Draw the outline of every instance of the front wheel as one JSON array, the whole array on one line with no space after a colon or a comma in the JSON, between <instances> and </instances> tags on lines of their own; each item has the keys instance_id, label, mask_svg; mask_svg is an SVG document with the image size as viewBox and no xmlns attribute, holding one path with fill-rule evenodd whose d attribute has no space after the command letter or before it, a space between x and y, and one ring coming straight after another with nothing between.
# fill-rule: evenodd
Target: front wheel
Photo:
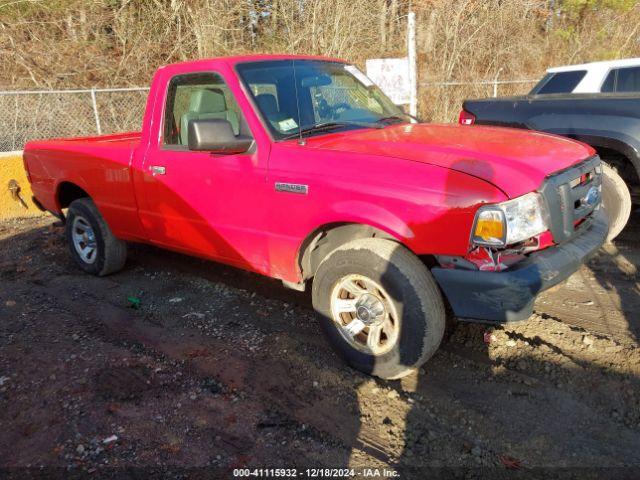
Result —
<instances>
[{"instance_id":1,"label":"front wheel","mask_svg":"<svg viewBox=\"0 0 640 480\"><path fill-rule=\"evenodd\" d=\"M317 270L313 284L313 304L322 327L333 347L353 367L366 373L386 379L401 378L419 367L435 353L444 335L445 323L445 309L439 289L427 268L413 253L395 242L379 239L359 239L351 242L330 253Z\"/></svg>"}]
</instances>

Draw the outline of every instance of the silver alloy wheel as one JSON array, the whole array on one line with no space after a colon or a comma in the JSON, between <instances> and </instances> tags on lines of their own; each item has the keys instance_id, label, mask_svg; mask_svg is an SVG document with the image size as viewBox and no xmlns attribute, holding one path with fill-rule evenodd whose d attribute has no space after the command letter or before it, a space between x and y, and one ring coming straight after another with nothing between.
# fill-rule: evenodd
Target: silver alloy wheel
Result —
<instances>
[{"instance_id":1,"label":"silver alloy wheel","mask_svg":"<svg viewBox=\"0 0 640 480\"><path fill-rule=\"evenodd\" d=\"M339 280L331 292L331 310L334 323L343 337L352 347L369 354L377 356L382 355L390 351L397 342L400 329L400 320L388 294L381 285L367 277L355 274L351 274Z\"/></svg>"},{"instance_id":2,"label":"silver alloy wheel","mask_svg":"<svg viewBox=\"0 0 640 480\"><path fill-rule=\"evenodd\" d=\"M84 262L88 264L92 264L96 261L97 255L97 244L94 232L89 222L83 216L76 215L73 221L72 228L72 239L75 250Z\"/></svg>"}]
</instances>

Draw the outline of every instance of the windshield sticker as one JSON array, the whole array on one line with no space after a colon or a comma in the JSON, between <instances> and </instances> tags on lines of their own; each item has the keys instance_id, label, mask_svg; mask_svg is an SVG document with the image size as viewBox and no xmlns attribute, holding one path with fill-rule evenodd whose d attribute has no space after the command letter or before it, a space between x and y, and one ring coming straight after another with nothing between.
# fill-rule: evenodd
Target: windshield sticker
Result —
<instances>
[{"instance_id":1,"label":"windshield sticker","mask_svg":"<svg viewBox=\"0 0 640 480\"><path fill-rule=\"evenodd\" d=\"M291 130L298 127L298 125L296 121L292 118L287 118L289 119L282 120L277 122L278 126L281 131L286 131Z\"/></svg>"},{"instance_id":2,"label":"windshield sticker","mask_svg":"<svg viewBox=\"0 0 640 480\"><path fill-rule=\"evenodd\" d=\"M373 82L363 73L355 66L353 65L345 65L344 68L347 72L351 73L354 76L363 84L367 87L373 86Z\"/></svg>"}]
</instances>

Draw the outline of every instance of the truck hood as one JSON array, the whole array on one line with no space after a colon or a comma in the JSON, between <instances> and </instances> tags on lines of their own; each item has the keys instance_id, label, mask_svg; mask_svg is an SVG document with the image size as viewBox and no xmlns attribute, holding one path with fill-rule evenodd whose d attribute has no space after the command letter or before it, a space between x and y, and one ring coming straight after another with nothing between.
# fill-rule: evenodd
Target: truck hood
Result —
<instances>
[{"instance_id":1,"label":"truck hood","mask_svg":"<svg viewBox=\"0 0 640 480\"><path fill-rule=\"evenodd\" d=\"M312 148L384 156L429 164L466 173L489 182L504 192L508 197L513 198L538 189L547 176L581 162L595 153L592 148L584 144L558 136L537 132L497 127L426 124L402 124L379 129L357 130L309 138L307 145Z\"/></svg>"}]
</instances>

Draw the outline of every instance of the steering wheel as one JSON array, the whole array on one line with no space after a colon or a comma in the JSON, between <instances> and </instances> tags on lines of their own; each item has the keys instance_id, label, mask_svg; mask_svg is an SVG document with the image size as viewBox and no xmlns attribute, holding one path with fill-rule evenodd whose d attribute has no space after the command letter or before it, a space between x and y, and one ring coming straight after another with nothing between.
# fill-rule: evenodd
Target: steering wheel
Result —
<instances>
[{"instance_id":1,"label":"steering wheel","mask_svg":"<svg viewBox=\"0 0 640 480\"><path fill-rule=\"evenodd\" d=\"M315 99L316 107L318 114L320 118L325 118L333 116L333 112L327 101L320 95L316 94Z\"/></svg>"},{"instance_id":2,"label":"steering wheel","mask_svg":"<svg viewBox=\"0 0 640 480\"><path fill-rule=\"evenodd\" d=\"M331 107L333 112L332 117L334 118L332 119L337 119L341 113L342 113L347 110L351 110L353 108L348 103L342 102L337 104L336 104Z\"/></svg>"}]
</instances>

